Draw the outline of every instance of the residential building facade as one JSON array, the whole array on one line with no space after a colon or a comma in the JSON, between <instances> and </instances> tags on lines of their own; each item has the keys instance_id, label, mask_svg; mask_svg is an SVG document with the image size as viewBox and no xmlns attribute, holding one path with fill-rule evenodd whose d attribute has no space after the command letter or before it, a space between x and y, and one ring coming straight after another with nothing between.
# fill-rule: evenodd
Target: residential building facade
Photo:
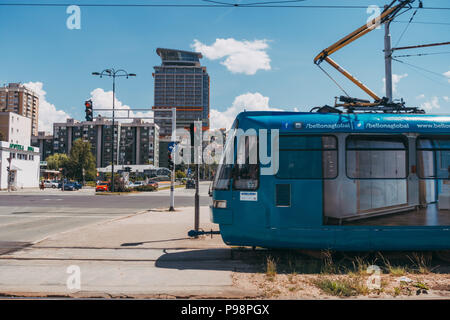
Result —
<instances>
[{"instance_id":1,"label":"residential building facade","mask_svg":"<svg viewBox=\"0 0 450 320\"><path fill-rule=\"evenodd\" d=\"M39 131L37 136L32 136L31 139L31 145L35 147L38 147L40 151L40 157L42 161L46 161L47 157L53 154L53 136L48 133L43 131Z\"/></svg>"},{"instance_id":2,"label":"residential building facade","mask_svg":"<svg viewBox=\"0 0 450 320\"><path fill-rule=\"evenodd\" d=\"M31 129L31 119L20 115L13 112L0 112L0 141L5 141L11 143L25 145L30 145Z\"/></svg>"},{"instance_id":3,"label":"residential building facade","mask_svg":"<svg viewBox=\"0 0 450 320\"><path fill-rule=\"evenodd\" d=\"M69 119L64 123L54 123L53 148L53 153L61 153L70 154L73 143L76 139L82 139L91 143L91 150L96 159L96 164L97 168L109 166L114 158L114 164L128 164L132 165L151 164L158 166L159 162L158 145L159 147L159 127L153 123L147 123L136 118L132 123L120 123L116 122L114 126L114 157L112 150L112 138L113 130L112 121L98 117L91 121L86 121L80 122L73 119Z\"/></svg>"},{"instance_id":4,"label":"residential building facade","mask_svg":"<svg viewBox=\"0 0 450 320\"><path fill-rule=\"evenodd\" d=\"M38 94L19 83L10 83L0 88L0 112L13 112L28 118L31 119L30 129L33 136L38 134L39 101Z\"/></svg>"}]
</instances>

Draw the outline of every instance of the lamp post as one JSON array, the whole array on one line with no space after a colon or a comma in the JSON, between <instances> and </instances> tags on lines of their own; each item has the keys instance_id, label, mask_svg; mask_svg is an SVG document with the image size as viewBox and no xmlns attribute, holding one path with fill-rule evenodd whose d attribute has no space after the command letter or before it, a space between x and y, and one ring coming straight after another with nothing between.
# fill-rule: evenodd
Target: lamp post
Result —
<instances>
[{"instance_id":1,"label":"lamp post","mask_svg":"<svg viewBox=\"0 0 450 320\"><path fill-rule=\"evenodd\" d=\"M96 76L100 76L101 79L104 76L112 77L113 81L113 95L112 128L112 139L111 162L112 166L111 173L111 192L114 192L114 156L115 138L114 134L115 126L115 81L116 77L126 77L128 80L128 77L133 77L137 75L133 73L129 73L122 69L117 70L110 68L111 69L106 69L101 72L92 72L92 75Z\"/></svg>"}]
</instances>

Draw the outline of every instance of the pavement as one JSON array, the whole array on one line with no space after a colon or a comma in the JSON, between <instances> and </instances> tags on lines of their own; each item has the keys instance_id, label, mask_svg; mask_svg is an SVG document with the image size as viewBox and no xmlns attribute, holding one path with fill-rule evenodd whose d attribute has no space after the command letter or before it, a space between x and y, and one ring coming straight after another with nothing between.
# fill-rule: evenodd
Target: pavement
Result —
<instances>
[{"instance_id":1,"label":"pavement","mask_svg":"<svg viewBox=\"0 0 450 320\"><path fill-rule=\"evenodd\" d=\"M156 297L199 298L244 298L253 296L257 293L237 289L233 285L232 272L251 270L251 266L240 260L233 259L231 248L224 245L220 235L205 236L195 239L187 237L187 232L194 227L194 207L177 208L177 212L169 212L165 209L155 209L88 225L51 235L31 245L23 245L12 250L7 248L0 255L0 294L8 296L61 296L84 297L129 297L152 298ZM204 230L218 230L218 226L210 222L208 206L202 206L200 212L200 227Z\"/></svg>"}]
</instances>

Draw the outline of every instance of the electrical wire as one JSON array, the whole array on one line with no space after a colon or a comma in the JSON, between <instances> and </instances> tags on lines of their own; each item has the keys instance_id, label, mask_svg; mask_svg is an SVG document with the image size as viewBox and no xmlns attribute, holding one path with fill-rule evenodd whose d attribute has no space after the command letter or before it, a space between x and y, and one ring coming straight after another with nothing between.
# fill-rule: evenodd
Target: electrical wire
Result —
<instances>
[{"instance_id":1,"label":"electrical wire","mask_svg":"<svg viewBox=\"0 0 450 320\"><path fill-rule=\"evenodd\" d=\"M409 57L420 56L435 55L446 54L450 54L450 51L446 52L442 52L428 53L416 54L400 55L396 56L392 56L392 58Z\"/></svg>"},{"instance_id":2,"label":"electrical wire","mask_svg":"<svg viewBox=\"0 0 450 320\"><path fill-rule=\"evenodd\" d=\"M413 20L418 10L417 8L412 15L409 21L399 38L396 43L394 47L397 47L401 40L411 24L411 23Z\"/></svg>"},{"instance_id":3,"label":"electrical wire","mask_svg":"<svg viewBox=\"0 0 450 320\"><path fill-rule=\"evenodd\" d=\"M419 71L419 70L424 71L444 79L449 80L447 79L449 78L444 75L415 65L393 58L392 60L403 64L410 67L411 68L420 74L424 77L434 82L447 87L448 86L450 86L450 84L448 81L444 82L438 81L435 79L431 78Z\"/></svg>"},{"instance_id":4,"label":"electrical wire","mask_svg":"<svg viewBox=\"0 0 450 320\"><path fill-rule=\"evenodd\" d=\"M79 7L176 7L181 8L185 7L200 8L204 7L207 8L218 7L216 8L235 6L242 8L286 8L291 9L295 8L302 9L366 9L368 6L358 5L283 5L282 3L288 1L272 1L280 4L263 4L263 1L259 4L246 5L235 3L233 4L219 1L209 0L210 4L194 3L185 4L173 3L146 4L130 3L86 3L75 4ZM38 3L25 2L21 3L7 2L9 3L0 3L0 6L13 6L18 7L22 6L37 7L67 7L74 4L72 3L46 3L42 2ZM450 7L423 7L422 10L450 10Z\"/></svg>"},{"instance_id":5,"label":"electrical wire","mask_svg":"<svg viewBox=\"0 0 450 320\"><path fill-rule=\"evenodd\" d=\"M450 23L440 22L431 22L415 21L411 22L405 21L392 21L395 23L407 23L416 24L433 25L449 25L450 27Z\"/></svg>"},{"instance_id":6,"label":"electrical wire","mask_svg":"<svg viewBox=\"0 0 450 320\"><path fill-rule=\"evenodd\" d=\"M330 74L324 69L319 65L316 65L334 82L341 90L342 90L347 97L350 97L346 91L342 88L334 78L332 78Z\"/></svg>"}]
</instances>

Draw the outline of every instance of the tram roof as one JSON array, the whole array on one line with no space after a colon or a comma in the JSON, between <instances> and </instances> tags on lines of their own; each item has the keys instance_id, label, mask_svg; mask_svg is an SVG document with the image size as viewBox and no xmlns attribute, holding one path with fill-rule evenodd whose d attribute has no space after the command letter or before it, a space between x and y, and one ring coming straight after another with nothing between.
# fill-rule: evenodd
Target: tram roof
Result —
<instances>
[{"instance_id":1,"label":"tram roof","mask_svg":"<svg viewBox=\"0 0 450 320\"><path fill-rule=\"evenodd\" d=\"M322 113L279 111L251 111L238 114L237 119L239 123L239 128L246 129L252 128L257 129L278 129L282 132L311 133L338 132L354 132L404 133L408 132L427 133L450 133L450 115L414 114L361 113L344 113L340 114L336 113Z\"/></svg>"}]
</instances>

